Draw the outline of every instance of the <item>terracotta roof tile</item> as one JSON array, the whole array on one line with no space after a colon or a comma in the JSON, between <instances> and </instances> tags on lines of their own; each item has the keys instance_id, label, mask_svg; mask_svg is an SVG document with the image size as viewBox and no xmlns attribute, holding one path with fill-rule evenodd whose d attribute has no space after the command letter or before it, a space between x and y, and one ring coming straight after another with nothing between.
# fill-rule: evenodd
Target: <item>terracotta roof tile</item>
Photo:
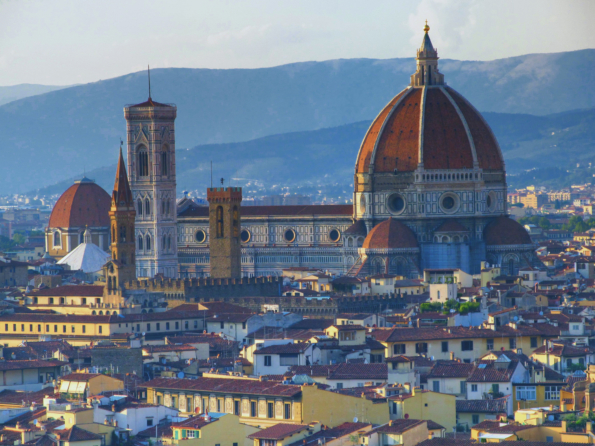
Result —
<instances>
[{"instance_id":1,"label":"terracotta roof tile","mask_svg":"<svg viewBox=\"0 0 595 446\"><path fill-rule=\"evenodd\" d=\"M250 435L246 438L254 439L269 440L281 440L291 436L304 430L308 428L308 425L294 424L280 423L270 427L260 430L260 431Z\"/></svg>"},{"instance_id":2,"label":"terracotta roof tile","mask_svg":"<svg viewBox=\"0 0 595 446\"><path fill-rule=\"evenodd\" d=\"M301 387L293 385L285 385L274 382L260 381L241 379L213 378L181 379L157 378L138 385L139 387L148 388L158 388L197 391L208 391L217 392L238 393L260 395L270 395L290 397L297 395L301 392Z\"/></svg>"},{"instance_id":3,"label":"terracotta roof tile","mask_svg":"<svg viewBox=\"0 0 595 446\"><path fill-rule=\"evenodd\" d=\"M401 222L391 217L375 226L370 232L364 241L362 247L365 249L387 249L410 248L418 248L417 238L411 229Z\"/></svg>"},{"instance_id":4,"label":"terracotta roof tile","mask_svg":"<svg viewBox=\"0 0 595 446\"><path fill-rule=\"evenodd\" d=\"M56 203L53 209L49 220L48 227L53 228L83 227L87 226L94 227L109 227L110 222L108 213L111 205L111 199L107 192L98 185L91 181L87 180L76 183L68 188L61 196Z\"/></svg>"}]
</instances>

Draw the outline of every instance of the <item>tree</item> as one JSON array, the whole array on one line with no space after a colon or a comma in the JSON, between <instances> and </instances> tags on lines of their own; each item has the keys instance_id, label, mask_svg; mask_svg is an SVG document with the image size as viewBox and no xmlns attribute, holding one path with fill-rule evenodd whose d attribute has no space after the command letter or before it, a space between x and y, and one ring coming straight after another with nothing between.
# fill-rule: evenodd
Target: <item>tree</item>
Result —
<instances>
[{"instance_id":1,"label":"tree","mask_svg":"<svg viewBox=\"0 0 595 446\"><path fill-rule=\"evenodd\" d=\"M551 225L550 221L544 215L539 221L539 226L543 229L550 229Z\"/></svg>"},{"instance_id":2,"label":"tree","mask_svg":"<svg viewBox=\"0 0 595 446\"><path fill-rule=\"evenodd\" d=\"M17 244L25 244L27 239L26 236L20 233L15 233L13 236L13 241Z\"/></svg>"},{"instance_id":3,"label":"tree","mask_svg":"<svg viewBox=\"0 0 595 446\"><path fill-rule=\"evenodd\" d=\"M433 302L429 303L425 302L427 303L422 303L420 306L420 310L422 313L427 312L438 312L442 309L442 305L438 302Z\"/></svg>"}]
</instances>

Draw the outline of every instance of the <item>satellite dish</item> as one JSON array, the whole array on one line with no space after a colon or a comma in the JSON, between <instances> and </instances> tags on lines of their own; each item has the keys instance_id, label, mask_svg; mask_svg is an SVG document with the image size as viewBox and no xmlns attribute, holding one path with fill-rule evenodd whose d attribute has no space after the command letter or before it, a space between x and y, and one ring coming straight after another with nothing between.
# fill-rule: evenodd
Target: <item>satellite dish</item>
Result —
<instances>
[{"instance_id":1,"label":"satellite dish","mask_svg":"<svg viewBox=\"0 0 595 446\"><path fill-rule=\"evenodd\" d=\"M353 422L356 423L358 422L358 418L356 417L354 417Z\"/></svg>"},{"instance_id":2,"label":"satellite dish","mask_svg":"<svg viewBox=\"0 0 595 446\"><path fill-rule=\"evenodd\" d=\"M181 379L184 378L185 375L183 371L180 371L177 376Z\"/></svg>"},{"instance_id":3,"label":"satellite dish","mask_svg":"<svg viewBox=\"0 0 595 446\"><path fill-rule=\"evenodd\" d=\"M38 421L36 418L33 423L35 425L39 424L38 423Z\"/></svg>"},{"instance_id":4,"label":"satellite dish","mask_svg":"<svg viewBox=\"0 0 595 446\"><path fill-rule=\"evenodd\" d=\"M145 336L145 332L142 332L142 336Z\"/></svg>"},{"instance_id":5,"label":"satellite dish","mask_svg":"<svg viewBox=\"0 0 595 446\"><path fill-rule=\"evenodd\" d=\"M514 319L516 322L518 320L518 316L514 316L513 320Z\"/></svg>"}]
</instances>

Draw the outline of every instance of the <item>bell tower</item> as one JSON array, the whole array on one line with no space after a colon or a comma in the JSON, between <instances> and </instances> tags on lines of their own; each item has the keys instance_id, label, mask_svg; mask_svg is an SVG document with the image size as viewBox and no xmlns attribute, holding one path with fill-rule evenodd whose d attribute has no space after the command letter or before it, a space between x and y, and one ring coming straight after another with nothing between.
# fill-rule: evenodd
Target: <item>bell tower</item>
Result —
<instances>
[{"instance_id":1,"label":"bell tower","mask_svg":"<svg viewBox=\"0 0 595 446\"><path fill-rule=\"evenodd\" d=\"M437 50L433 46L429 36L429 32L430 28L426 22L423 32L425 32L421 47L417 52L417 70L411 77L411 87L418 87L438 85L444 85L444 75L438 71L438 55Z\"/></svg>"},{"instance_id":2,"label":"bell tower","mask_svg":"<svg viewBox=\"0 0 595 446\"><path fill-rule=\"evenodd\" d=\"M111 242L110 246L112 258L104 267L104 275L106 279L106 303L117 303L125 282L136 280L135 251L135 243L134 239L135 229L135 208L132 194L129 184L121 147L109 214L110 220Z\"/></svg>"},{"instance_id":3,"label":"bell tower","mask_svg":"<svg viewBox=\"0 0 595 446\"><path fill-rule=\"evenodd\" d=\"M136 209L136 231L135 236L137 277L153 277L158 274L173 278L178 278L177 239L176 185L175 152L175 128L174 123L177 113L176 105L159 103L151 99L149 91L148 101L124 107L124 113L127 124L128 170L132 194Z\"/></svg>"},{"instance_id":4,"label":"bell tower","mask_svg":"<svg viewBox=\"0 0 595 446\"><path fill-rule=\"evenodd\" d=\"M207 199L209 203L209 240L210 262L210 277L215 278L241 278L241 240L240 242L242 188L238 187L207 188Z\"/></svg>"}]
</instances>

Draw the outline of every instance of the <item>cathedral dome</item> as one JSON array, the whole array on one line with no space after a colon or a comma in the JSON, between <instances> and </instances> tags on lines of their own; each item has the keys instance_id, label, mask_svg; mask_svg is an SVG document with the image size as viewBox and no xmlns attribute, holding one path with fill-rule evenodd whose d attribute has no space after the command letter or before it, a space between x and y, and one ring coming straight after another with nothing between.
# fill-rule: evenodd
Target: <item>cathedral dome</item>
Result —
<instances>
[{"instance_id":1,"label":"cathedral dome","mask_svg":"<svg viewBox=\"0 0 595 446\"><path fill-rule=\"evenodd\" d=\"M93 181L86 178L76 182L63 193L56 203L52 211L49 221L48 228L59 228L82 227L86 226L93 227L109 227L110 221L108 213L110 209L111 199L107 192Z\"/></svg>"},{"instance_id":2,"label":"cathedral dome","mask_svg":"<svg viewBox=\"0 0 595 446\"><path fill-rule=\"evenodd\" d=\"M504 171L504 163L500 148L490 128L479 112L460 94L444 84L444 76L439 72L437 51L433 47L428 34L428 26L417 59L418 70L411 78L411 85L394 97L384 108L373 122L363 140L356 162L356 174L412 172L421 166L426 170L469 169L478 168L490 171Z\"/></svg>"},{"instance_id":3,"label":"cathedral dome","mask_svg":"<svg viewBox=\"0 0 595 446\"><path fill-rule=\"evenodd\" d=\"M528 233L522 225L516 221L506 216L500 216L493 220L486 228L484 232L484 238L487 246L508 245L528 245L533 243Z\"/></svg>"},{"instance_id":4,"label":"cathedral dome","mask_svg":"<svg viewBox=\"0 0 595 446\"><path fill-rule=\"evenodd\" d=\"M365 249L397 249L418 248L417 238L414 233L409 227L392 217L375 226L370 232L364 241L362 247Z\"/></svg>"}]
</instances>

